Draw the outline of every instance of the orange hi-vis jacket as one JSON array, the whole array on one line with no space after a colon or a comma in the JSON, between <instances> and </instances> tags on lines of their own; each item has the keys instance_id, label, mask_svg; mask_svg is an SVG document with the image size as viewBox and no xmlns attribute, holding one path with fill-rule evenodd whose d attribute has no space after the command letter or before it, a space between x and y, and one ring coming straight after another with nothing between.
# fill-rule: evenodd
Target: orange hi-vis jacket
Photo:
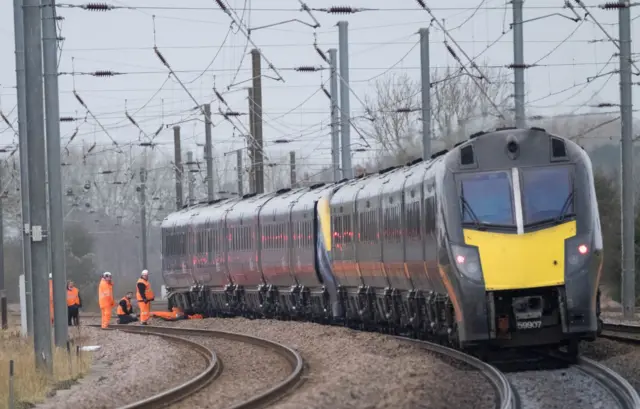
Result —
<instances>
[{"instance_id":1,"label":"orange hi-vis jacket","mask_svg":"<svg viewBox=\"0 0 640 409\"><path fill-rule=\"evenodd\" d=\"M117 311L117 315L128 315L130 314L132 310L132 306L130 301L126 296L124 297L123 297L118 305ZM124 301L126 310L122 308L122 304Z\"/></svg>"},{"instance_id":2,"label":"orange hi-vis jacket","mask_svg":"<svg viewBox=\"0 0 640 409\"><path fill-rule=\"evenodd\" d=\"M101 309L110 308L115 306L113 295L113 287L112 283L105 280L106 279L101 279L99 286L99 305Z\"/></svg>"},{"instance_id":3,"label":"orange hi-vis jacket","mask_svg":"<svg viewBox=\"0 0 640 409\"><path fill-rule=\"evenodd\" d=\"M153 301L154 299L154 293L152 289L148 280L145 280L141 278L137 280L137 285L136 298L139 302L144 300L145 299L148 301ZM144 299L141 293L141 283L144 287Z\"/></svg>"},{"instance_id":4,"label":"orange hi-vis jacket","mask_svg":"<svg viewBox=\"0 0 640 409\"><path fill-rule=\"evenodd\" d=\"M67 306L73 306L77 305L79 306L81 302L80 303L79 291L76 287L72 287L71 289L67 288Z\"/></svg>"}]
</instances>

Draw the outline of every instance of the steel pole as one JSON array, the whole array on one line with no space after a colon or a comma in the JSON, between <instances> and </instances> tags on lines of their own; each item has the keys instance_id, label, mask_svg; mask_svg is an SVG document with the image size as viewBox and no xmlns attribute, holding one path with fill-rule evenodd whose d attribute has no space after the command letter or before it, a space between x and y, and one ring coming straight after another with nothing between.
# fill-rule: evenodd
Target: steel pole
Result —
<instances>
[{"instance_id":1,"label":"steel pole","mask_svg":"<svg viewBox=\"0 0 640 409\"><path fill-rule=\"evenodd\" d=\"M241 198L244 194L243 189L243 162L242 151L243 150L239 149L236 151L237 167L237 186L238 194Z\"/></svg>"},{"instance_id":2,"label":"steel pole","mask_svg":"<svg viewBox=\"0 0 640 409\"><path fill-rule=\"evenodd\" d=\"M42 0L43 51L46 123L47 168L49 201L49 246L51 254L51 270L53 282L54 317L54 336L56 346L61 348L66 346L68 338L68 323L65 256L64 215L62 193L63 188L61 170L60 121L57 59L58 43L56 25L55 0Z\"/></svg>"},{"instance_id":3,"label":"steel pole","mask_svg":"<svg viewBox=\"0 0 640 409\"><path fill-rule=\"evenodd\" d=\"M422 28L419 30L420 38L421 64L421 97L422 131L423 159L426 160L431 157L431 118L430 81L430 63L429 32L429 28Z\"/></svg>"},{"instance_id":4,"label":"steel pole","mask_svg":"<svg viewBox=\"0 0 640 409\"><path fill-rule=\"evenodd\" d=\"M290 151L290 180L291 188L296 188L297 186L296 162L296 160L295 151Z\"/></svg>"},{"instance_id":5,"label":"steel pole","mask_svg":"<svg viewBox=\"0 0 640 409\"><path fill-rule=\"evenodd\" d=\"M141 167L140 172L140 207L142 250L142 270L148 269L147 236L147 228L146 205L146 169L143 167Z\"/></svg>"},{"instance_id":6,"label":"steel pole","mask_svg":"<svg viewBox=\"0 0 640 409\"><path fill-rule=\"evenodd\" d=\"M633 160L633 114L631 56L631 26L630 7L628 1L621 0L619 11L620 75L621 148L622 170L621 174L622 180L622 198L621 202L622 212L621 226L622 230L622 272L621 289L624 318L630 319L634 316L636 300L635 285L635 226Z\"/></svg>"},{"instance_id":7,"label":"steel pole","mask_svg":"<svg viewBox=\"0 0 640 409\"><path fill-rule=\"evenodd\" d=\"M525 85L524 72L525 68L524 61L524 55L523 16L523 0L512 0L513 15L514 71L514 92L515 112L516 128L526 128L525 105Z\"/></svg>"},{"instance_id":8,"label":"steel pole","mask_svg":"<svg viewBox=\"0 0 640 409\"><path fill-rule=\"evenodd\" d=\"M339 115L339 108L338 97L339 93L338 88L337 59L337 50L333 48L328 50L330 66L330 104L331 126L331 140L332 164L334 181L338 182L341 178L340 163L340 138Z\"/></svg>"},{"instance_id":9,"label":"steel pole","mask_svg":"<svg viewBox=\"0 0 640 409\"><path fill-rule=\"evenodd\" d=\"M181 152L181 144L180 127L175 125L173 129L174 133L174 151L175 173L176 209L179 210L183 207L183 170Z\"/></svg>"},{"instance_id":10,"label":"steel pole","mask_svg":"<svg viewBox=\"0 0 640 409\"><path fill-rule=\"evenodd\" d=\"M339 55L340 77L340 99L341 119L340 123L341 129L342 174L344 178L353 179L353 168L351 162L351 152L350 129L351 125L350 112L349 70L348 32L348 21L338 21L339 35Z\"/></svg>"},{"instance_id":11,"label":"steel pole","mask_svg":"<svg viewBox=\"0 0 640 409\"><path fill-rule=\"evenodd\" d=\"M210 104L206 104L204 107L205 115L205 156L207 171L207 187L208 201L214 201L214 190L213 167L212 139L212 126L210 118L211 118L211 111Z\"/></svg>"},{"instance_id":12,"label":"steel pole","mask_svg":"<svg viewBox=\"0 0 640 409\"><path fill-rule=\"evenodd\" d=\"M261 73L261 55L259 50L254 49L251 51L252 59L253 93L254 107L254 134L255 148L254 157L255 163L256 193L260 194L264 192L264 163L263 140L262 100Z\"/></svg>"},{"instance_id":13,"label":"steel pole","mask_svg":"<svg viewBox=\"0 0 640 409\"><path fill-rule=\"evenodd\" d=\"M27 123L26 117L27 113L25 75L24 25L23 10L23 0L14 0L14 29L17 96L17 105L19 129L20 182L21 204L22 234L23 272L25 283L25 298L27 325L27 332L29 336L33 336L33 312L32 289L31 251L30 234L30 204L29 195L28 162Z\"/></svg>"},{"instance_id":14,"label":"steel pole","mask_svg":"<svg viewBox=\"0 0 640 409\"><path fill-rule=\"evenodd\" d=\"M29 185L31 233L31 251L34 322L34 348L36 365L51 375L53 371L52 362L51 328L49 307L48 262L48 224L46 196L46 161L43 98L43 70L41 9L39 0L24 0L24 16L25 63L27 120L29 125L27 129L28 149Z\"/></svg>"}]
</instances>

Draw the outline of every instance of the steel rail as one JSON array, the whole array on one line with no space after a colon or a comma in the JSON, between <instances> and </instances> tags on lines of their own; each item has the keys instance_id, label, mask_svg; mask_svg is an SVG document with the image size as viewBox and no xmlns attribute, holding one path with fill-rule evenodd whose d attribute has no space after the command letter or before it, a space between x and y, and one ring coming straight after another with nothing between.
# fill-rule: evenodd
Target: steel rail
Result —
<instances>
[{"instance_id":1,"label":"steel rail","mask_svg":"<svg viewBox=\"0 0 640 409\"><path fill-rule=\"evenodd\" d=\"M207 361L207 366L204 371L182 384L142 400L119 407L118 409L146 409L163 408L180 401L196 393L208 385L218 377L222 371L222 363L219 361L215 352L204 346L195 342L176 336L151 329L141 327L121 325L115 325L108 329L138 334L159 336L173 342L184 345L200 354ZM88 325L92 327L101 327L98 325Z\"/></svg>"},{"instance_id":2,"label":"steel rail","mask_svg":"<svg viewBox=\"0 0 640 409\"><path fill-rule=\"evenodd\" d=\"M621 409L640 409L640 396L636 390L629 382L616 372L610 368L594 360L585 357L579 356L576 362L572 363L570 359L554 353L546 354L550 358L568 362L572 366L586 374L586 375L595 379L618 401Z\"/></svg>"},{"instance_id":3,"label":"steel rail","mask_svg":"<svg viewBox=\"0 0 640 409\"><path fill-rule=\"evenodd\" d=\"M298 387L303 381L302 377L304 368L304 362L302 356L296 351L291 348L276 342L253 336L230 332L214 330L167 327L145 326L111 325L110 328L134 333L167 336L175 335L179 337L194 336L220 338L232 341L247 343L274 351L288 362L292 370L287 378L266 390L242 402L233 405L227 409L252 409L261 408L282 398ZM150 406L132 406L125 409L132 409L151 408Z\"/></svg>"},{"instance_id":4,"label":"steel rail","mask_svg":"<svg viewBox=\"0 0 640 409\"><path fill-rule=\"evenodd\" d=\"M599 337L627 343L640 343L640 326L626 325L621 324L603 323L603 330Z\"/></svg>"},{"instance_id":5,"label":"steel rail","mask_svg":"<svg viewBox=\"0 0 640 409\"><path fill-rule=\"evenodd\" d=\"M588 375L594 378L610 392L619 403L622 409L640 409L640 396L633 386L625 379L616 372L609 368L593 360L579 356L576 367Z\"/></svg>"},{"instance_id":6,"label":"steel rail","mask_svg":"<svg viewBox=\"0 0 640 409\"><path fill-rule=\"evenodd\" d=\"M496 405L496 409L518 409L522 406L520 400L517 394L513 389L506 375L492 365L481 360L475 357L454 349L430 342L399 336L395 336L396 339L416 344L420 347L437 354L446 356L453 359L464 363L476 369L490 382L496 393L497 400Z\"/></svg>"}]
</instances>

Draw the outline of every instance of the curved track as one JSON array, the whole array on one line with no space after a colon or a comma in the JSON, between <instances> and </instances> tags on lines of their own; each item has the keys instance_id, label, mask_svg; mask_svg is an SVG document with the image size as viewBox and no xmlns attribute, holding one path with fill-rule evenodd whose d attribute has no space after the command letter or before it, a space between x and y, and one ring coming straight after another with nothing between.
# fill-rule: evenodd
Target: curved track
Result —
<instances>
[{"instance_id":1,"label":"curved track","mask_svg":"<svg viewBox=\"0 0 640 409\"><path fill-rule=\"evenodd\" d=\"M474 357L454 349L443 346L433 343L400 336L396 336L397 339L415 344L425 349L440 355L446 356L460 362L467 364L480 372L492 385L496 393L496 408L501 409L520 409L520 401L517 395L513 389L506 375L493 366Z\"/></svg>"},{"instance_id":2,"label":"curved track","mask_svg":"<svg viewBox=\"0 0 640 409\"><path fill-rule=\"evenodd\" d=\"M621 409L640 409L640 397L635 389L626 380L613 370L593 360L583 357L579 357L577 365L578 369L590 376L598 380L600 384L608 390L618 402Z\"/></svg>"},{"instance_id":3,"label":"curved track","mask_svg":"<svg viewBox=\"0 0 640 409\"><path fill-rule=\"evenodd\" d=\"M604 407L614 409L640 409L640 397L634 387L615 371L596 361L583 357L579 357L573 360L561 354L531 350L526 356L530 359L511 363L508 376L509 380L523 401L522 407L526 409L533 408L585 408L592 407L599 408ZM534 355L538 359L531 359Z\"/></svg>"},{"instance_id":4,"label":"curved track","mask_svg":"<svg viewBox=\"0 0 640 409\"><path fill-rule=\"evenodd\" d=\"M203 354L208 354L210 364L205 371L189 381L172 389L138 402L133 403L118 409L147 409L164 407L184 399L194 394L212 381L221 373L222 365L218 360L214 352L205 347L180 337L193 336L220 338L237 342L247 343L268 349L273 351L285 359L291 366L291 372L287 378L265 391L231 407L228 409L251 409L260 408L281 398L296 388L301 384L304 365L304 361L299 353L284 345L261 338L224 331L192 329L167 327L117 325L113 325L109 328L132 333L155 335L185 344Z\"/></svg>"},{"instance_id":5,"label":"curved track","mask_svg":"<svg viewBox=\"0 0 640 409\"><path fill-rule=\"evenodd\" d=\"M159 336L172 342L183 345L190 349L194 350L204 357L207 363L205 370L186 382L160 393L136 402L123 406L117 409L149 409L165 407L171 404L178 402L202 389L218 377L222 370L222 365L216 356L215 352L206 347L192 341L160 331L148 330L138 327L114 326L113 329L119 329L126 332ZM101 327L98 325L89 325L92 327Z\"/></svg>"}]
</instances>

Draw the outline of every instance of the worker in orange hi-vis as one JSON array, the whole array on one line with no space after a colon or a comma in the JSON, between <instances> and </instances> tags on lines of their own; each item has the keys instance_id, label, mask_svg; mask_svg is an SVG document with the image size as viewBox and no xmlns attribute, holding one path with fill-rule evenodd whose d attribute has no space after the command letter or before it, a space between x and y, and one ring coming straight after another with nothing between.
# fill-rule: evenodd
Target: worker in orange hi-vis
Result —
<instances>
[{"instance_id":1,"label":"worker in orange hi-vis","mask_svg":"<svg viewBox=\"0 0 640 409\"><path fill-rule=\"evenodd\" d=\"M151 302L154 301L154 294L149 282L149 273L146 269L141 272L141 278L137 281L136 296L140 310L140 320L142 325L146 325L150 317L151 306Z\"/></svg>"},{"instance_id":2,"label":"worker in orange hi-vis","mask_svg":"<svg viewBox=\"0 0 640 409\"><path fill-rule=\"evenodd\" d=\"M102 329L107 329L109 325L111 318L112 313L112 309L115 305L113 294L113 288L112 277L110 272L105 272L102 276L99 286L98 294L99 296L99 304L101 311L101 325Z\"/></svg>"},{"instance_id":3,"label":"worker in orange hi-vis","mask_svg":"<svg viewBox=\"0 0 640 409\"><path fill-rule=\"evenodd\" d=\"M54 322L54 310L53 291L53 284L52 275L50 272L49 277L49 285L50 305L50 316L51 324L55 323Z\"/></svg>"}]
</instances>

